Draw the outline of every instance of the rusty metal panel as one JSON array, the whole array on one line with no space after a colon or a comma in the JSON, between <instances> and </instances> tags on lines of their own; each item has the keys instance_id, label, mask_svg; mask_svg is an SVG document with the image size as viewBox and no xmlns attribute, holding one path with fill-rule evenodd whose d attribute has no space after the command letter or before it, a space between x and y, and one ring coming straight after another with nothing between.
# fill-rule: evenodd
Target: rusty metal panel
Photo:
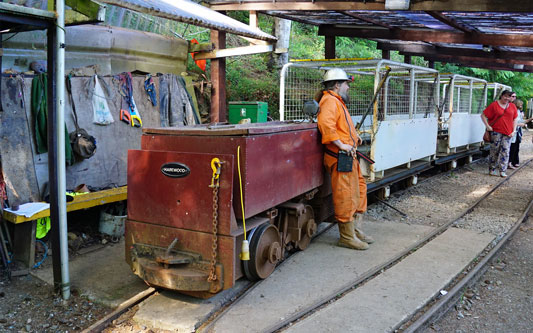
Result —
<instances>
[{"instance_id":1,"label":"rusty metal panel","mask_svg":"<svg viewBox=\"0 0 533 333\"><path fill-rule=\"evenodd\" d=\"M164 132L168 135L143 135L141 142L141 148L147 150L230 154L234 156L234 163L237 163L237 148L241 145L241 154L240 158L245 212L245 217L248 218L281 203L291 199L321 185L323 181L323 171L322 166L323 150L316 127L303 124L298 131L296 126L292 131L279 132L269 131L265 129L255 129L262 133L268 133L253 135L237 134L233 136L226 134L218 136L214 132L212 136L198 134L190 135L179 134L174 136L170 131ZM233 206L236 217L240 219L242 215L241 209L237 166L234 167ZM203 130L209 132L208 128Z\"/></svg>"},{"instance_id":2,"label":"rusty metal panel","mask_svg":"<svg viewBox=\"0 0 533 333\"><path fill-rule=\"evenodd\" d=\"M246 216L251 216L261 212L313 189L321 185L323 181L323 150L317 129L279 133L252 137L248 138L245 153L244 167L245 173L243 180ZM235 209L238 218L240 209Z\"/></svg>"},{"instance_id":3,"label":"rusty metal panel","mask_svg":"<svg viewBox=\"0 0 533 333\"><path fill-rule=\"evenodd\" d=\"M125 237L126 241L126 261L131 265L130 251L133 244L144 244L165 247L169 245L176 237L178 241L175 247L176 250L194 252L200 254L204 260L210 260L212 250L211 245L213 240L212 235L213 234L188 230L155 225L127 220ZM232 287L238 277L235 273L235 265L240 265L240 262L235 262L237 248L235 247L235 237L219 236L217 244L217 262L222 264L223 270L223 288L227 289Z\"/></svg>"},{"instance_id":4,"label":"rusty metal panel","mask_svg":"<svg viewBox=\"0 0 533 333\"><path fill-rule=\"evenodd\" d=\"M231 218L233 175L233 156L220 154L179 153L168 151L155 151L129 150L128 155L128 215L129 219L167 226L205 232L212 232L213 210L213 189L209 187L212 177L211 160L217 156L223 163L220 178L219 200L218 204L219 234L229 235L231 231ZM174 178L164 175L161 169L166 163L181 163L190 169L190 174L180 178Z\"/></svg>"}]
</instances>

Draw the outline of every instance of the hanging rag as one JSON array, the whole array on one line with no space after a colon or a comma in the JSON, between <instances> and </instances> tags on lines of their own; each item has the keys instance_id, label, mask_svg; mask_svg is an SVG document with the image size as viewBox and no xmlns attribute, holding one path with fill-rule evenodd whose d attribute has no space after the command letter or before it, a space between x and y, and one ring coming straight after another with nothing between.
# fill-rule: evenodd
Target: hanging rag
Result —
<instances>
[{"instance_id":1,"label":"hanging rag","mask_svg":"<svg viewBox=\"0 0 533 333\"><path fill-rule=\"evenodd\" d=\"M41 239L46 236L49 231L51 227L50 217L44 217L36 220L36 237L37 239Z\"/></svg>"},{"instance_id":2,"label":"hanging rag","mask_svg":"<svg viewBox=\"0 0 533 333\"><path fill-rule=\"evenodd\" d=\"M155 84L154 82L151 74L147 74L144 81L144 85L145 91L146 91L153 106L157 106L157 98L155 88Z\"/></svg>"},{"instance_id":3,"label":"hanging rag","mask_svg":"<svg viewBox=\"0 0 533 333\"><path fill-rule=\"evenodd\" d=\"M37 151L39 154L48 152L47 127L48 110L47 107L47 73L42 73L37 75L36 75L32 81L31 100L31 107L32 113L35 123L35 136ZM68 166L74 163L74 158L69 140L65 139L65 159ZM64 127L65 131L65 138L69 138L66 123Z\"/></svg>"},{"instance_id":4,"label":"hanging rag","mask_svg":"<svg viewBox=\"0 0 533 333\"><path fill-rule=\"evenodd\" d=\"M192 98L187 91L184 79L180 76L172 74L165 74L160 77L160 117L161 127L173 127L200 124L200 120L192 102Z\"/></svg>"},{"instance_id":5,"label":"hanging rag","mask_svg":"<svg viewBox=\"0 0 533 333\"><path fill-rule=\"evenodd\" d=\"M93 117L93 123L100 125L106 125L110 124L114 122L114 120L111 113L103 90L99 82L97 74L93 75L94 83L94 91L92 95Z\"/></svg>"}]
</instances>

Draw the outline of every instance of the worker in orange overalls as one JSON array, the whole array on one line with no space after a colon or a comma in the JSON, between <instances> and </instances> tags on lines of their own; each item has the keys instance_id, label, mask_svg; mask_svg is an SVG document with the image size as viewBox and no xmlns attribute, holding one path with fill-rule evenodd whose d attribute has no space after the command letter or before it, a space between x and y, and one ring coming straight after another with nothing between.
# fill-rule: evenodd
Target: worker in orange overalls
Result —
<instances>
[{"instance_id":1,"label":"worker in orange overalls","mask_svg":"<svg viewBox=\"0 0 533 333\"><path fill-rule=\"evenodd\" d=\"M345 103L348 101L349 78L344 70L337 68L325 72L323 84L325 89L318 93L316 99L319 103L318 127L322 135L322 142L325 146L324 164L331 177L335 217L337 221L340 235L338 246L359 250L366 250L373 241L371 237L362 232L362 215L367 209L366 184L356 157L356 148L362 142L357 133Z\"/></svg>"}]
</instances>

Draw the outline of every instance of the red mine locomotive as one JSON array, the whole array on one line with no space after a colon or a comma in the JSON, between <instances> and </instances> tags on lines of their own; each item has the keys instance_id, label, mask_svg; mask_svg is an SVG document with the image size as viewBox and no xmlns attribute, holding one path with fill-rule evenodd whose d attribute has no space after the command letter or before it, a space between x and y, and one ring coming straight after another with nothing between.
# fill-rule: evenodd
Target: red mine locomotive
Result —
<instances>
[{"instance_id":1,"label":"red mine locomotive","mask_svg":"<svg viewBox=\"0 0 533 333\"><path fill-rule=\"evenodd\" d=\"M324 181L323 152L316 124L270 122L238 125L202 125L190 127L144 129L140 150L130 150L128 156L128 218L126 224L126 258L134 273L151 285L179 291L199 297L209 297L218 292L232 287L236 280L244 276L252 280L263 279L270 275L287 251L305 249L316 231L318 221L323 221L333 213L329 190L321 190ZM249 260L241 260L241 245L246 236L249 243Z\"/></svg>"}]
</instances>

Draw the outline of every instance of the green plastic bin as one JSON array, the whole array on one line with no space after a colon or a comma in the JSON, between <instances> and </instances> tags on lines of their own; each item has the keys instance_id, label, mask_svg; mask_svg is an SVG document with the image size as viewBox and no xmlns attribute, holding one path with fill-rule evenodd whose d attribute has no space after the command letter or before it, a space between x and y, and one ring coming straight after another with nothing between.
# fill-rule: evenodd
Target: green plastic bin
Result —
<instances>
[{"instance_id":1,"label":"green plastic bin","mask_svg":"<svg viewBox=\"0 0 533 333\"><path fill-rule=\"evenodd\" d=\"M267 122L268 106L268 102L229 102L229 122L232 124L236 124L241 120L246 118L250 118L252 123Z\"/></svg>"}]
</instances>

